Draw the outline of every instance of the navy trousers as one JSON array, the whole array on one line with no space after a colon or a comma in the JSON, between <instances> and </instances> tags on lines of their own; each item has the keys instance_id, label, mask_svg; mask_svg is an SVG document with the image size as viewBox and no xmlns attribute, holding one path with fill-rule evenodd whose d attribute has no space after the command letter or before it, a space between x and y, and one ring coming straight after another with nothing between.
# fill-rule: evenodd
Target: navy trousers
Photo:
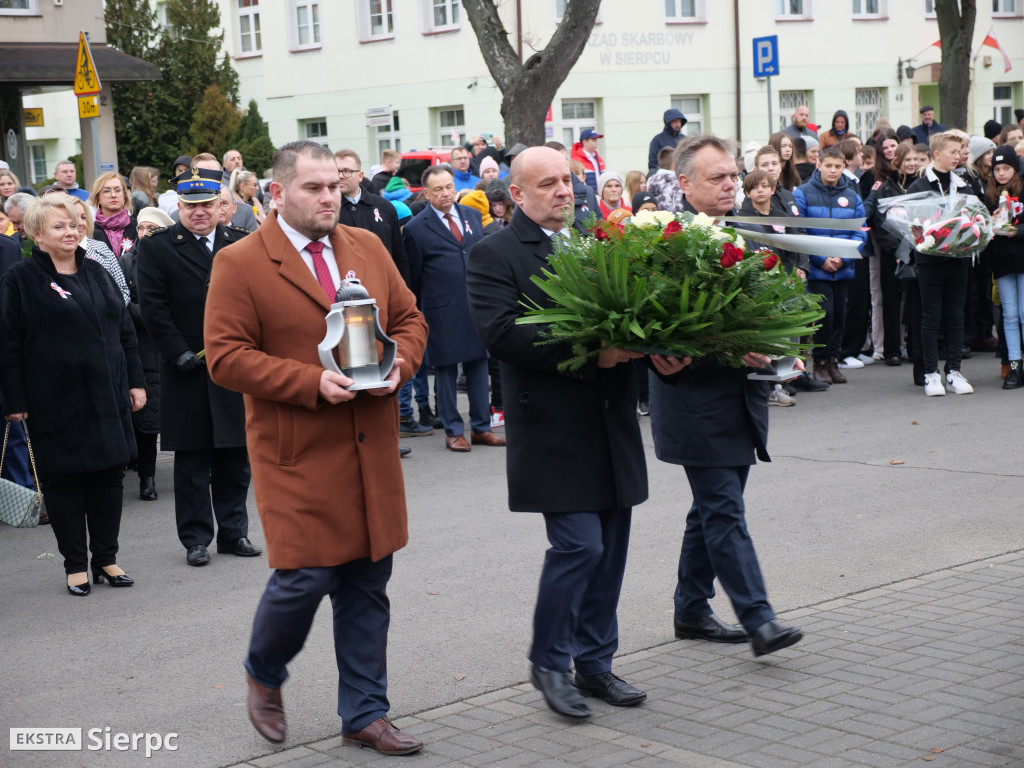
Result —
<instances>
[{"instance_id":1,"label":"navy trousers","mask_svg":"<svg viewBox=\"0 0 1024 768\"><path fill-rule=\"evenodd\" d=\"M216 537L220 544L233 544L241 537L248 537L248 519L246 503L250 479L250 469L247 450L243 448L218 448L202 451L176 451L174 462L175 515L179 539L186 549L196 545L209 546L214 539L214 517L217 523Z\"/></svg>"},{"instance_id":2,"label":"navy trousers","mask_svg":"<svg viewBox=\"0 0 1024 768\"><path fill-rule=\"evenodd\" d=\"M578 674L592 675L611 671L612 658L618 647L617 608L627 556L631 518L631 508L601 512L553 513L543 515L551 548L546 552L535 611L533 642L529 658L536 665L548 670L568 671L573 661Z\"/></svg>"},{"instance_id":3,"label":"navy trousers","mask_svg":"<svg viewBox=\"0 0 1024 768\"><path fill-rule=\"evenodd\" d=\"M749 634L776 617L770 605L752 541L746 526L743 494L750 467L703 467L685 466L693 497L693 503L687 516L678 569L678 581L675 596L675 618L684 621L696 621L713 613L708 601L716 595L713 583L716 576L728 596L741 623Z\"/></svg>"},{"instance_id":4,"label":"navy trousers","mask_svg":"<svg viewBox=\"0 0 1024 768\"><path fill-rule=\"evenodd\" d=\"M324 596L329 596L332 604L336 660L339 674L337 711L343 722L342 733L356 733L388 712L386 657L387 636L390 622L390 607L386 587L392 571L392 555L375 562L365 558L337 566L275 571L269 580L256 612L245 668L255 681L268 688L281 688L288 676L287 665L303 647L319 604Z\"/></svg>"},{"instance_id":5,"label":"navy trousers","mask_svg":"<svg viewBox=\"0 0 1024 768\"><path fill-rule=\"evenodd\" d=\"M471 426L473 432L479 433L490 431L489 389L487 357L461 363L465 374ZM457 404L457 376L458 364L435 366L435 381L438 416L442 421L446 436L456 436L464 433L464 423Z\"/></svg>"}]
</instances>

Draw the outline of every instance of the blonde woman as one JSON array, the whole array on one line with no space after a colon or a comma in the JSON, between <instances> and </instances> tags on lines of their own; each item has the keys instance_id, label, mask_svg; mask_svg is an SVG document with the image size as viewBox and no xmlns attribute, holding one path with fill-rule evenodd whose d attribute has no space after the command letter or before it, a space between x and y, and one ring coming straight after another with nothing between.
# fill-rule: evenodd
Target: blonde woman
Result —
<instances>
[{"instance_id":1,"label":"blonde woman","mask_svg":"<svg viewBox=\"0 0 1024 768\"><path fill-rule=\"evenodd\" d=\"M122 176L116 173L108 172L98 177L92 187L89 202L96 212L94 235L95 239L105 244L118 259L137 240L137 227L132 204L128 189Z\"/></svg>"},{"instance_id":2,"label":"blonde woman","mask_svg":"<svg viewBox=\"0 0 1024 768\"><path fill-rule=\"evenodd\" d=\"M241 204L251 207L258 223L262 224L266 216L265 212L258 198L259 182L255 173L242 169L236 169L232 172L229 184L232 195Z\"/></svg>"}]
</instances>

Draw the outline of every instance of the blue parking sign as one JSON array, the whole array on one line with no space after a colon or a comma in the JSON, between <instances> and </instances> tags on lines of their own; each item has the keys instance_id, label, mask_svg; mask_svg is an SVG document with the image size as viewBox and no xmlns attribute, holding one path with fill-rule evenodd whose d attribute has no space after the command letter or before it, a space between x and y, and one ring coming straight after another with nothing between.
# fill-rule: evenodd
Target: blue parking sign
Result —
<instances>
[{"instance_id":1,"label":"blue parking sign","mask_svg":"<svg viewBox=\"0 0 1024 768\"><path fill-rule=\"evenodd\" d=\"M755 78L761 78L779 75L778 48L778 42L777 35L753 38L753 50L754 74Z\"/></svg>"}]
</instances>

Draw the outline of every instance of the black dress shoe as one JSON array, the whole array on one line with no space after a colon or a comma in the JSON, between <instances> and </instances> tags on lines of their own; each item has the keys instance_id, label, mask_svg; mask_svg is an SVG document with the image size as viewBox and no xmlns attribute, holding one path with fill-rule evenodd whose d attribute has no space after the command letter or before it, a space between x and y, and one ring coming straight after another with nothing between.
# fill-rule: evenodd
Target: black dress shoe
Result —
<instances>
[{"instance_id":1,"label":"black dress shoe","mask_svg":"<svg viewBox=\"0 0 1024 768\"><path fill-rule=\"evenodd\" d=\"M825 391L830 388L830 384L813 378L807 375L803 375L791 383L796 388L808 392L814 392Z\"/></svg>"},{"instance_id":2,"label":"black dress shoe","mask_svg":"<svg viewBox=\"0 0 1024 768\"><path fill-rule=\"evenodd\" d=\"M802 631L794 627L787 627L773 620L763 624L755 631L751 640L752 649L755 656L762 656L791 646L800 641L803 637Z\"/></svg>"},{"instance_id":3,"label":"black dress shoe","mask_svg":"<svg viewBox=\"0 0 1024 768\"><path fill-rule=\"evenodd\" d=\"M155 486L155 478L151 477L147 477L145 478L140 478L140 487L139 498L142 500L151 501L159 499Z\"/></svg>"},{"instance_id":4,"label":"black dress shoe","mask_svg":"<svg viewBox=\"0 0 1024 768\"><path fill-rule=\"evenodd\" d=\"M722 643L739 643L746 642L749 638L744 629L726 624L712 614L693 622L683 621L678 619L674 620L675 637L679 639L696 639Z\"/></svg>"},{"instance_id":5,"label":"black dress shoe","mask_svg":"<svg viewBox=\"0 0 1024 768\"><path fill-rule=\"evenodd\" d=\"M612 705L622 707L635 706L648 698L646 693L632 686L609 671L594 675L584 676L576 672L575 677L575 685L582 695L596 697Z\"/></svg>"},{"instance_id":6,"label":"black dress shoe","mask_svg":"<svg viewBox=\"0 0 1024 768\"><path fill-rule=\"evenodd\" d=\"M404 458L410 454L412 450L410 447L404 446L400 446L399 451L400 458Z\"/></svg>"},{"instance_id":7,"label":"black dress shoe","mask_svg":"<svg viewBox=\"0 0 1024 768\"><path fill-rule=\"evenodd\" d=\"M580 692L573 683L572 676L568 671L562 672L547 670L532 664L531 671L531 681L535 688L541 692L549 708L556 713L565 717L578 720L589 718L591 714Z\"/></svg>"},{"instance_id":8,"label":"black dress shoe","mask_svg":"<svg viewBox=\"0 0 1024 768\"><path fill-rule=\"evenodd\" d=\"M206 547L202 545L195 545L187 549L186 563L191 566L203 566L209 563L210 559L208 551Z\"/></svg>"},{"instance_id":9,"label":"black dress shoe","mask_svg":"<svg viewBox=\"0 0 1024 768\"><path fill-rule=\"evenodd\" d=\"M93 568L93 580L95 584L101 584L105 579L111 587L129 587L134 585L134 580L127 576L127 574L111 575L107 573L101 568Z\"/></svg>"},{"instance_id":10,"label":"black dress shoe","mask_svg":"<svg viewBox=\"0 0 1024 768\"><path fill-rule=\"evenodd\" d=\"M245 536L232 543L223 544L218 541L217 548L218 554L234 554L238 556L247 557L257 556L263 553L263 549L254 546Z\"/></svg>"},{"instance_id":11,"label":"black dress shoe","mask_svg":"<svg viewBox=\"0 0 1024 768\"><path fill-rule=\"evenodd\" d=\"M86 596L90 594L91 590L91 586L87 578L84 583L76 585L67 585L67 591L74 596Z\"/></svg>"}]
</instances>

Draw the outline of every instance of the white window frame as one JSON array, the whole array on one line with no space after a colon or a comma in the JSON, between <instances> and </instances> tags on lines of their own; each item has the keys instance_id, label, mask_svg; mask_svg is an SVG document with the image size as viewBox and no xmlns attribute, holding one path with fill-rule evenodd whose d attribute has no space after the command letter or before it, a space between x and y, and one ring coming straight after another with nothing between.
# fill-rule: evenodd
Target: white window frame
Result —
<instances>
[{"instance_id":1,"label":"white window frame","mask_svg":"<svg viewBox=\"0 0 1024 768\"><path fill-rule=\"evenodd\" d=\"M1011 125L1016 122L1014 115L1015 100L1014 97L1014 83L993 83L993 118L1002 125ZM999 98L996 91L1001 88L1006 88L1009 92L1008 97L1004 98Z\"/></svg>"},{"instance_id":2,"label":"white window frame","mask_svg":"<svg viewBox=\"0 0 1024 768\"><path fill-rule=\"evenodd\" d=\"M317 0L289 0L288 7L290 46L291 51L317 50L323 47L322 40L324 25L321 17L322 3ZM300 42L301 33L304 28L309 36L306 42ZM305 11L307 24L300 24L300 15L301 11Z\"/></svg>"},{"instance_id":3,"label":"white window frame","mask_svg":"<svg viewBox=\"0 0 1024 768\"><path fill-rule=\"evenodd\" d=\"M466 141L465 110L464 105L450 105L434 109L438 140L438 146L447 147L462 146ZM443 125L443 115L449 113L457 118L461 115L461 123L457 122L451 125ZM457 139L452 139L451 135L454 131L457 135Z\"/></svg>"},{"instance_id":4,"label":"white window frame","mask_svg":"<svg viewBox=\"0 0 1024 768\"><path fill-rule=\"evenodd\" d=\"M391 124L378 126L374 128L373 139L377 147L377 157L379 158L384 149L392 149L401 153L401 143L399 114L398 110L393 110L391 116Z\"/></svg>"},{"instance_id":5,"label":"white window frame","mask_svg":"<svg viewBox=\"0 0 1024 768\"><path fill-rule=\"evenodd\" d=\"M464 11L461 5L461 0L420 0L422 29L422 34L434 34L457 31L461 30L464 16ZM442 4L446 10L447 23L439 25L435 24L434 17L435 4ZM457 16L457 21L452 20Z\"/></svg>"},{"instance_id":6,"label":"white window frame","mask_svg":"<svg viewBox=\"0 0 1024 768\"><path fill-rule=\"evenodd\" d=\"M235 0L238 28L238 58L262 55L262 47L259 0ZM252 48L245 50L245 38L250 37ZM248 19L249 32L243 31L243 19ZM240 2L250 2L249 6L241 7Z\"/></svg>"},{"instance_id":7,"label":"white window frame","mask_svg":"<svg viewBox=\"0 0 1024 768\"><path fill-rule=\"evenodd\" d=\"M848 125L847 130L852 132L861 138L862 142L866 142L871 136L875 126L880 118L885 112L885 89L879 87L855 88L855 104L854 115L852 119L853 125ZM877 100L861 102L872 95L877 96Z\"/></svg>"},{"instance_id":8,"label":"white window frame","mask_svg":"<svg viewBox=\"0 0 1024 768\"><path fill-rule=\"evenodd\" d=\"M782 131L790 125L794 111L798 106L805 105L810 109L809 92L805 90L783 90L778 92L778 131Z\"/></svg>"},{"instance_id":9,"label":"white window frame","mask_svg":"<svg viewBox=\"0 0 1024 768\"><path fill-rule=\"evenodd\" d=\"M580 135L583 130L588 128L598 131L598 119L600 103L598 99L562 99L560 109L563 138L562 143L569 147L580 141ZM591 105L592 116L577 117L578 105ZM573 116L566 118L566 109L568 105L572 107Z\"/></svg>"},{"instance_id":10,"label":"white window frame","mask_svg":"<svg viewBox=\"0 0 1024 768\"><path fill-rule=\"evenodd\" d=\"M663 0L664 10L664 20L666 24L684 24L707 23L707 5L706 0ZM687 15L683 13L683 4L688 1L693 3L693 15Z\"/></svg>"},{"instance_id":11,"label":"white window frame","mask_svg":"<svg viewBox=\"0 0 1024 768\"><path fill-rule=\"evenodd\" d=\"M937 19L934 6L934 0L924 0L924 18L927 20L932 20Z\"/></svg>"},{"instance_id":12,"label":"white window frame","mask_svg":"<svg viewBox=\"0 0 1024 768\"><path fill-rule=\"evenodd\" d=\"M29 174L32 184L36 184L48 179L52 178L46 159L46 147L44 143L40 142L28 143L29 157ZM41 174L36 172L36 162L41 163ZM37 157L37 150L41 151L42 155L41 159Z\"/></svg>"},{"instance_id":13,"label":"white window frame","mask_svg":"<svg viewBox=\"0 0 1024 768\"><path fill-rule=\"evenodd\" d=\"M853 20L883 20L888 18L888 13L887 0L851 0L851 16ZM876 10L871 12L868 8L868 4L873 2L876 6Z\"/></svg>"},{"instance_id":14,"label":"white window frame","mask_svg":"<svg viewBox=\"0 0 1024 768\"><path fill-rule=\"evenodd\" d=\"M683 94L670 96L670 107L681 111L688 121L682 128L682 134L688 136L700 135L704 133L707 118L705 106L706 94ZM697 110L693 109L692 101L696 101Z\"/></svg>"},{"instance_id":15,"label":"white window frame","mask_svg":"<svg viewBox=\"0 0 1024 768\"><path fill-rule=\"evenodd\" d=\"M360 43L372 42L383 40L394 39L394 0L356 0L357 26ZM380 16L385 31L378 33L373 33L373 20L374 16ZM380 13L374 13L375 7L380 9Z\"/></svg>"},{"instance_id":16,"label":"white window frame","mask_svg":"<svg viewBox=\"0 0 1024 768\"><path fill-rule=\"evenodd\" d=\"M554 0L554 19L556 24L560 23L564 14L565 9L569 0ZM598 10L594 25L603 23L603 2Z\"/></svg>"},{"instance_id":17,"label":"white window frame","mask_svg":"<svg viewBox=\"0 0 1024 768\"><path fill-rule=\"evenodd\" d=\"M1024 6L1024 0L992 0L993 7L992 14L992 18L1021 18L1024 14L1021 7ZM1005 7L1006 4L1010 6L1008 11Z\"/></svg>"},{"instance_id":18,"label":"white window frame","mask_svg":"<svg viewBox=\"0 0 1024 768\"><path fill-rule=\"evenodd\" d=\"M38 0L24 0L26 7L24 8L8 8L0 9L0 15L15 16L26 15L40 15L38 4Z\"/></svg>"},{"instance_id":19,"label":"white window frame","mask_svg":"<svg viewBox=\"0 0 1024 768\"><path fill-rule=\"evenodd\" d=\"M302 130L302 134L301 138L318 142L327 145L328 131L327 117L318 117L316 118L308 118L301 121ZM322 134L318 126L323 125ZM318 129L314 131L310 130L315 127Z\"/></svg>"},{"instance_id":20,"label":"white window frame","mask_svg":"<svg viewBox=\"0 0 1024 768\"><path fill-rule=\"evenodd\" d=\"M808 21L813 20L813 13L812 0L775 0L775 6L774 15L775 21ZM790 4L794 2L800 2L801 11L794 13Z\"/></svg>"}]
</instances>

